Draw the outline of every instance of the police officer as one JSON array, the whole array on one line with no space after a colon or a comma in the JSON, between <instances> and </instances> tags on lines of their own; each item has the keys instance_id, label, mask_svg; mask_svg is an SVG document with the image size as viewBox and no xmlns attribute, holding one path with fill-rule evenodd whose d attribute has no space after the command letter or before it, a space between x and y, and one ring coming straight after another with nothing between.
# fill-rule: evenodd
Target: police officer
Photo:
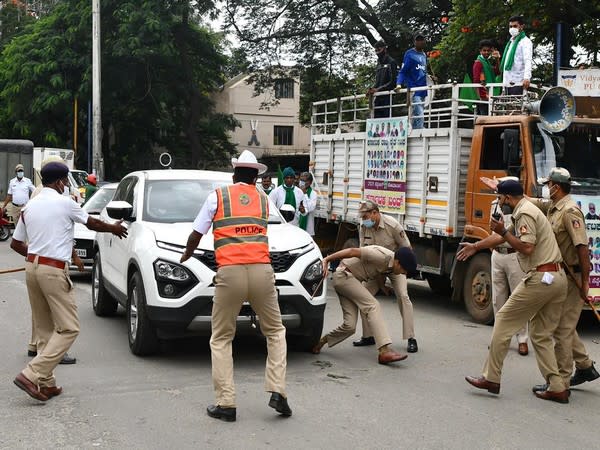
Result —
<instances>
[{"instance_id":1,"label":"police officer","mask_svg":"<svg viewBox=\"0 0 600 450\"><path fill-rule=\"evenodd\" d=\"M29 200L31 195L35 188L30 179L24 176L24 166L21 164L17 164L15 168L15 177L10 180L6 198L5 199L2 207L0 207L0 217L6 208L8 215L12 217L15 224L18 222L22 209Z\"/></svg>"},{"instance_id":2,"label":"police officer","mask_svg":"<svg viewBox=\"0 0 600 450\"><path fill-rule=\"evenodd\" d=\"M260 319L260 327L267 340L266 391L272 393L268 405L284 416L292 416L292 411L288 405L285 389L286 363L286 339L275 287L275 278L270 259L267 235L268 211L268 197L254 185L259 174L267 170L265 165L258 163L253 153L246 149L238 158L232 158L234 184L216 190L209 195L194 222L181 263L190 258L204 235L213 227L215 255L218 268L214 281L215 289L212 312L212 333L210 341L212 360L212 374L216 395L216 404L208 406L207 414L211 417L227 421L236 421L236 405L233 372L232 343L236 329L236 320L244 301L248 301Z\"/></svg>"},{"instance_id":3,"label":"police officer","mask_svg":"<svg viewBox=\"0 0 600 450\"><path fill-rule=\"evenodd\" d=\"M555 350L559 371L567 388L572 384L580 384L586 381L593 381L600 376L596 370L583 344L576 331L576 327L584 303L587 299L589 288L589 275L590 269L588 249L588 241L583 213L569 194L571 190L571 175L565 168L553 168L547 177L541 180L549 191L550 201L539 199L529 199L533 203L546 213L553 230L564 261L564 265L568 266L567 272L568 288L559 323L553 335L555 343ZM534 392L546 390L546 384L533 386ZM577 369L573 382L571 378L574 357Z\"/></svg>"},{"instance_id":4,"label":"police officer","mask_svg":"<svg viewBox=\"0 0 600 450\"><path fill-rule=\"evenodd\" d=\"M395 253L381 246L374 245L366 247L344 249L326 257L323 261L323 269L326 276L330 261L342 260L333 276L333 285L338 295L343 313L343 323L335 329L321 338L319 342L313 349L313 353L319 353L322 347L326 344L331 347L354 335L359 312L363 314L373 333L375 342L379 352L378 361L381 365L406 359L408 355L397 352L391 348L391 340L381 310L379 303L362 283L371 280L377 280L378 286L383 286L386 275L393 274L413 274L416 270L416 258L412 250L406 247L401 247Z\"/></svg>"},{"instance_id":5,"label":"police officer","mask_svg":"<svg viewBox=\"0 0 600 450\"><path fill-rule=\"evenodd\" d=\"M37 355L14 380L15 384L33 398L43 401L61 394L62 388L55 385L54 369L79 334L79 322L77 312L77 306L72 283L69 277L69 261L72 252L74 222L85 224L89 229L100 232L110 232L121 238L127 236L127 230L120 222L109 224L89 216L79 205L61 194L68 188L68 166L59 162L50 162L41 169L42 182L44 187L39 194L26 205L22 212L22 218L17 225L10 248L26 257L26 281L37 340Z\"/></svg>"},{"instance_id":6,"label":"police officer","mask_svg":"<svg viewBox=\"0 0 600 450\"><path fill-rule=\"evenodd\" d=\"M496 221L493 217L490 224L493 234L480 241L473 243L465 243L457 255L458 260L464 261L482 249L495 247L506 241L518 252L520 265L526 275L496 316L488 357L481 377L466 376L466 381L475 387L495 394L499 393L502 368L512 336L530 319L531 342L534 347L539 368L548 385L547 390L535 392L536 397L561 403L568 403L568 391L559 373L553 346L552 336L560 317L567 287L566 276L561 266L562 258L549 222L540 210L523 197L523 187L515 180L506 180L497 185L498 205L501 209L507 203L513 210L512 219L513 223L506 229L501 217Z\"/></svg>"},{"instance_id":7,"label":"police officer","mask_svg":"<svg viewBox=\"0 0 600 450\"><path fill-rule=\"evenodd\" d=\"M359 234L360 247L371 245L378 245L386 248L391 251L395 251L402 247L410 248L411 244L401 224L395 219L380 212L377 204L369 200L361 203L358 212L362 219ZM408 295L407 279L405 274L392 274L387 276L391 281L397 300L403 322L403 339L408 339L407 352L412 353L419 351L415 336L413 306ZM374 345L375 342L367 321L361 313L363 332L361 339L353 342L354 346ZM379 289L378 283L374 280L369 280L365 286L373 296Z\"/></svg>"},{"instance_id":8,"label":"police officer","mask_svg":"<svg viewBox=\"0 0 600 450\"><path fill-rule=\"evenodd\" d=\"M492 299L493 310L495 315L506 302L511 292L515 290L518 285L525 276L518 262L516 250L511 247L506 241L493 249L491 257ZM518 353L525 357L528 353L528 326L526 323L516 334L518 345ZM505 203L504 208L498 208L498 201L497 199L492 202L491 213L491 217L497 214L502 214L504 223L509 224L511 220L510 208ZM502 177L497 181L504 181L508 179L519 180L515 177Z\"/></svg>"}]
</instances>

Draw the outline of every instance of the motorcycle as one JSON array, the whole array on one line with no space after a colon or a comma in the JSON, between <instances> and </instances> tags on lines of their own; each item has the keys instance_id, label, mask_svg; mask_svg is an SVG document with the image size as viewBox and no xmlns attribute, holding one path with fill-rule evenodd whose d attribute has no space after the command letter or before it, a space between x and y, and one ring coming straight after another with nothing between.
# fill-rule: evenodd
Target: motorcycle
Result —
<instances>
[{"instance_id":1,"label":"motorcycle","mask_svg":"<svg viewBox=\"0 0 600 450\"><path fill-rule=\"evenodd\" d=\"M8 220L8 218L5 214L2 216L0 216L0 241L6 241L11 235L11 231L14 227L14 224Z\"/></svg>"}]
</instances>

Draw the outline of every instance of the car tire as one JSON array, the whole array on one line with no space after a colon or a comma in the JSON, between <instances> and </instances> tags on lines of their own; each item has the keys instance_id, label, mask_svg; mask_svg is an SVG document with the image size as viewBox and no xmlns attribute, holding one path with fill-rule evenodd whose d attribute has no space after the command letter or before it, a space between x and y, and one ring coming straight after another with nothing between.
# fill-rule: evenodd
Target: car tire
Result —
<instances>
[{"instance_id":1,"label":"car tire","mask_svg":"<svg viewBox=\"0 0 600 450\"><path fill-rule=\"evenodd\" d=\"M96 254L92 268L92 305L95 314L100 317L111 316L116 313L118 306L117 300L109 294L104 284L101 267L100 254L96 252Z\"/></svg>"},{"instance_id":2,"label":"car tire","mask_svg":"<svg viewBox=\"0 0 600 450\"><path fill-rule=\"evenodd\" d=\"M318 323L314 324L314 326L309 330L309 334L297 335L287 335L287 341L289 346L291 350L305 352L311 352L313 348L320 340L323 328L323 318Z\"/></svg>"},{"instance_id":3,"label":"car tire","mask_svg":"<svg viewBox=\"0 0 600 450\"><path fill-rule=\"evenodd\" d=\"M477 254L468 261L468 265L465 274L463 288L464 302L467 311L475 322L483 324L489 324L493 322L494 318L492 299L491 267L490 254L486 252Z\"/></svg>"},{"instance_id":4,"label":"car tire","mask_svg":"<svg viewBox=\"0 0 600 450\"><path fill-rule=\"evenodd\" d=\"M159 348L159 340L157 336L156 331L149 319L146 312L146 303L145 294L142 277L139 272L135 272L131 277L128 284L127 314L128 336L129 344L131 352L138 356L144 356L153 354L157 352Z\"/></svg>"}]
</instances>

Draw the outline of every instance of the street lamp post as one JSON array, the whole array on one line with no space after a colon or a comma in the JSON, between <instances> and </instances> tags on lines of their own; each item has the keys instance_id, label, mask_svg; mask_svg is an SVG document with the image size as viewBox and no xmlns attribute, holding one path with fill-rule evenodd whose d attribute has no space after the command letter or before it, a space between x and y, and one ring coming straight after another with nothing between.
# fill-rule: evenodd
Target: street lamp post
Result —
<instances>
[{"instance_id":1,"label":"street lamp post","mask_svg":"<svg viewBox=\"0 0 600 450\"><path fill-rule=\"evenodd\" d=\"M101 37L100 15L100 0L92 0L92 9L93 31L92 60L92 79L93 84L92 89L92 129L93 169L99 180L104 180L104 162L102 156L102 135L101 112L101 44L100 35Z\"/></svg>"}]
</instances>

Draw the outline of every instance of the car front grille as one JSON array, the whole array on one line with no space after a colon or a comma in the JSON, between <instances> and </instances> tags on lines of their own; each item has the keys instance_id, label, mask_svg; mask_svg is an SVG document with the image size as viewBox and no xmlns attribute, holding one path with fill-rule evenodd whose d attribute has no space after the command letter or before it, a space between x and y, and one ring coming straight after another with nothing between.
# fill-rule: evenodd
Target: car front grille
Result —
<instances>
[{"instance_id":1,"label":"car front grille","mask_svg":"<svg viewBox=\"0 0 600 450\"><path fill-rule=\"evenodd\" d=\"M272 267L275 273L282 273L287 271L293 264L297 258L297 255L290 254L290 253L286 251L284 252L271 252L270 255ZM210 269L216 272L217 268L217 265L214 251L210 251L204 250L202 255L195 255L193 256Z\"/></svg>"}]
</instances>

